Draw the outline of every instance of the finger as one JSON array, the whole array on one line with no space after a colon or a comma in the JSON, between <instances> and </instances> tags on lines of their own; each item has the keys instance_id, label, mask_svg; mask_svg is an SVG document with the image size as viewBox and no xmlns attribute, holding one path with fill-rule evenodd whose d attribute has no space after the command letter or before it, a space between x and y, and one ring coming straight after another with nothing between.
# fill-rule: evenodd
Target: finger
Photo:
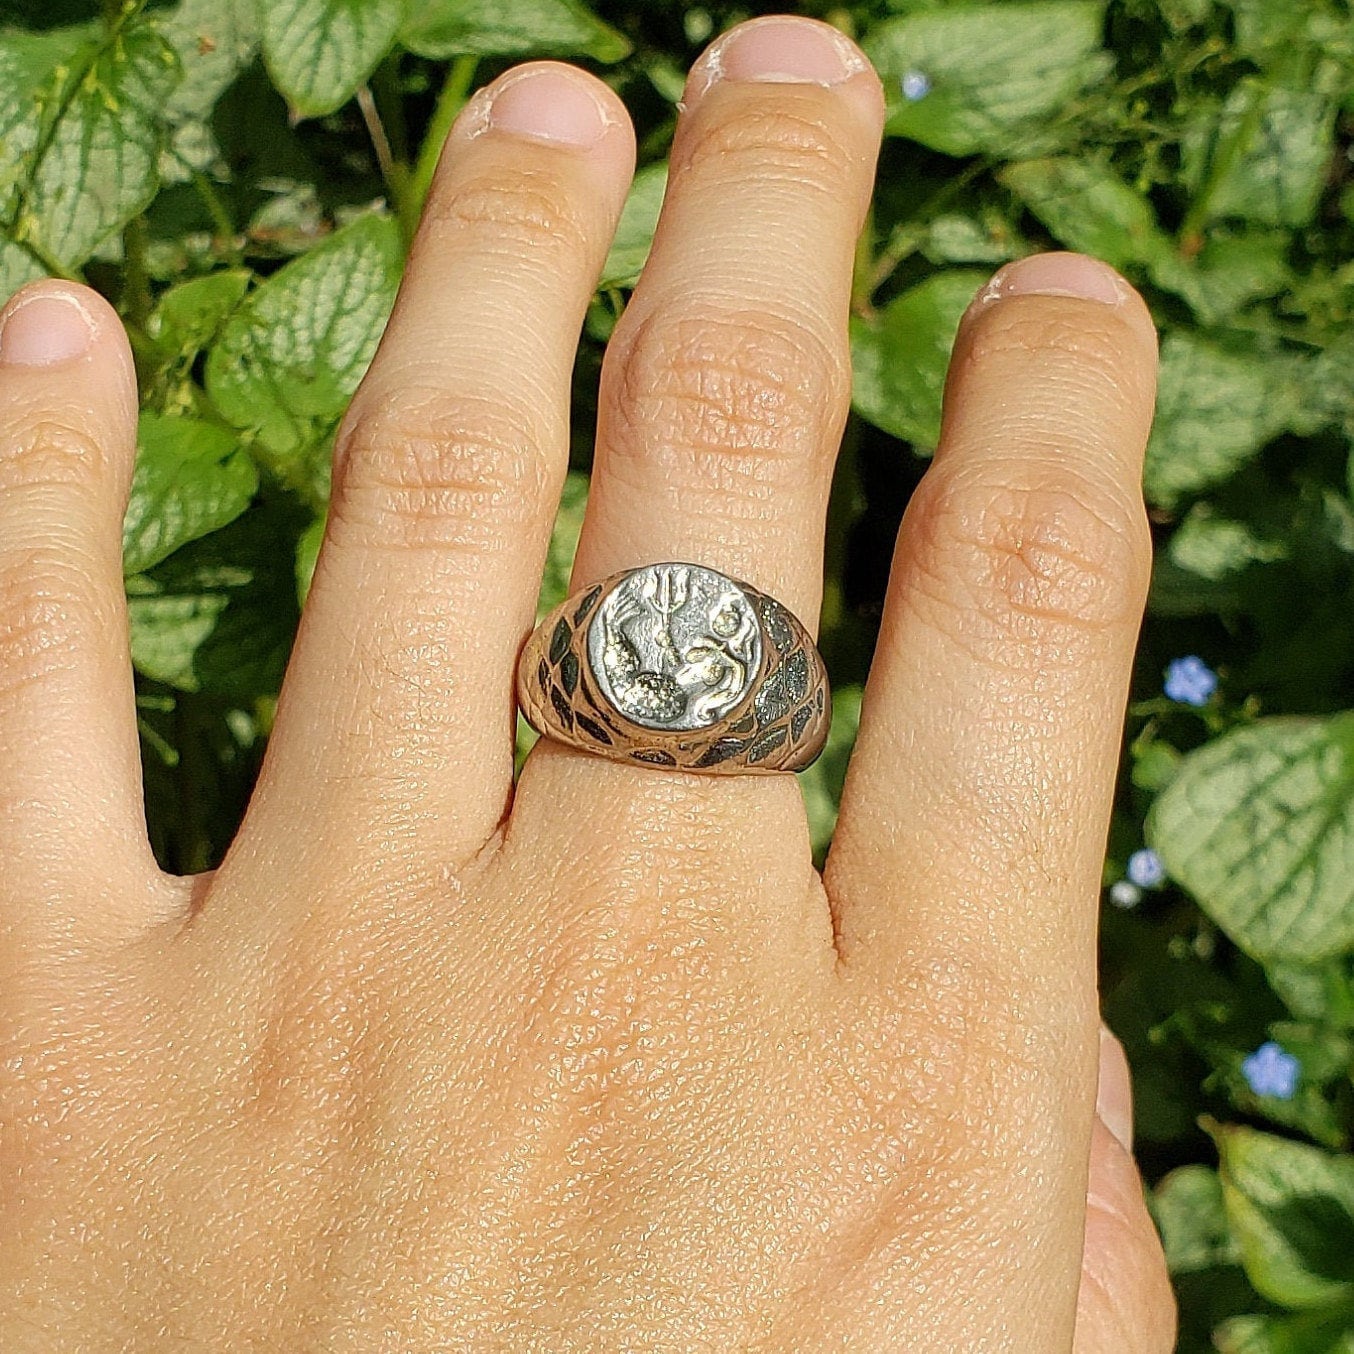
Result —
<instances>
[{"instance_id":1,"label":"finger","mask_svg":"<svg viewBox=\"0 0 1354 1354\"><path fill-rule=\"evenodd\" d=\"M93 291L60 281L27 286L0 312L0 863L0 904L7 927L68 937L100 935L145 922L159 875L147 842L121 564L121 524L133 466L137 407L132 362L121 324L111 307Z\"/></svg>"},{"instance_id":2,"label":"finger","mask_svg":"<svg viewBox=\"0 0 1354 1354\"><path fill-rule=\"evenodd\" d=\"M579 588L619 570L665 559L715 567L778 598L814 630L820 598L824 520L831 475L849 400L847 322L854 244L867 204L883 114L878 80L854 45L825 23L776 17L745 23L714 44L692 71L672 155L669 188L650 259L607 353L600 396L598 445L588 509L577 553L574 582ZM546 801L614 804L615 793L669 795L658 773L550 755L527 769L518 798L519 813L538 789ZM804 840L803 812L792 780L689 785L686 791L705 813L722 804L742 822L748 812L772 814ZM576 776L592 777L596 793L577 794Z\"/></svg>"},{"instance_id":3,"label":"finger","mask_svg":"<svg viewBox=\"0 0 1354 1354\"><path fill-rule=\"evenodd\" d=\"M1074 1354L1168 1354L1175 1348L1176 1308L1162 1247L1145 1201L1141 1178L1132 1155L1132 1104L1129 1068L1120 1043L1102 1026L1096 1121L1091 1142L1083 1263L1078 1297Z\"/></svg>"},{"instance_id":4,"label":"finger","mask_svg":"<svg viewBox=\"0 0 1354 1354\"><path fill-rule=\"evenodd\" d=\"M238 858L274 869L278 852L294 862L299 836L323 854L375 851L390 869L408 870L412 856L455 862L479 848L501 820L513 777L513 661L533 614L551 522L567 462L569 386L578 333L633 170L633 134L620 102L603 84L572 68L540 62L511 71L472 100L450 135L386 335L339 433L328 524L259 789L237 848Z\"/></svg>"},{"instance_id":5,"label":"finger","mask_svg":"<svg viewBox=\"0 0 1354 1354\"><path fill-rule=\"evenodd\" d=\"M1015 1031L1038 1040L1055 1067L1093 1009L1096 902L1131 661L1147 585L1151 551L1139 480L1154 396L1155 336L1144 304L1111 269L1078 255L1045 255L1012 264L979 297L962 323L951 365L940 448L904 516L881 632L827 876L845 963L906 991L919 974L964 970L982 995L984 1028L1000 1042Z\"/></svg>"}]
</instances>

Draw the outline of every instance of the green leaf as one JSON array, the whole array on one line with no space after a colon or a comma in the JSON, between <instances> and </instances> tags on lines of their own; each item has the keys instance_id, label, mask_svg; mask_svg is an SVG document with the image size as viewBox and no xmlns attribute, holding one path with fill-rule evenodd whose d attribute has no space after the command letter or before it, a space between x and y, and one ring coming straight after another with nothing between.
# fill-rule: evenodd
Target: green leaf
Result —
<instances>
[{"instance_id":1,"label":"green leaf","mask_svg":"<svg viewBox=\"0 0 1354 1354\"><path fill-rule=\"evenodd\" d=\"M1271 987L1294 1015L1345 1031L1354 1030L1354 956L1345 955L1316 966L1271 961L1266 966L1266 977Z\"/></svg>"},{"instance_id":2,"label":"green leaf","mask_svg":"<svg viewBox=\"0 0 1354 1354\"><path fill-rule=\"evenodd\" d=\"M977 291L988 279L987 274L967 269L939 272L890 301L870 319L852 318L851 343L854 374L853 406L863 418L929 455L939 438L942 397L949 358L959 321Z\"/></svg>"},{"instance_id":3,"label":"green leaf","mask_svg":"<svg viewBox=\"0 0 1354 1354\"><path fill-rule=\"evenodd\" d=\"M633 287L648 257L667 185L668 167L666 162L645 167L636 174L624 207L612 245L602 271L599 290Z\"/></svg>"},{"instance_id":4,"label":"green leaf","mask_svg":"<svg viewBox=\"0 0 1354 1354\"><path fill-rule=\"evenodd\" d=\"M834 833L847 765L858 733L862 694L861 686L846 686L832 691L832 720L826 745L818 760L799 776L799 781L809 822L815 860L822 862Z\"/></svg>"},{"instance_id":5,"label":"green leaf","mask_svg":"<svg viewBox=\"0 0 1354 1354\"><path fill-rule=\"evenodd\" d=\"M8 219L12 217L18 192L29 176L45 120L55 111L57 95L73 63L87 59L96 48L97 25L83 24L34 34L10 29L0 31L0 212Z\"/></svg>"},{"instance_id":6,"label":"green leaf","mask_svg":"<svg viewBox=\"0 0 1354 1354\"><path fill-rule=\"evenodd\" d=\"M211 693L249 705L261 697L277 693L299 614L295 597L294 548L302 524L289 509L259 506L224 528L189 544L149 571L126 579L132 658L140 673L185 691Z\"/></svg>"},{"instance_id":7,"label":"green leaf","mask_svg":"<svg viewBox=\"0 0 1354 1354\"><path fill-rule=\"evenodd\" d=\"M46 271L31 254L0 235L0 305L25 284L47 275Z\"/></svg>"},{"instance_id":8,"label":"green leaf","mask_svg":"<svg viewBox=\"0 0 1354 1354\"><path fill-rule=\"evenodd\" d=\"M1216 1171L1199 1163L1173 1169L1148 1195L1148 1204L1159 1231L1180 1308L1179 1354L1217 1354L1211 1335L1218 1322L1239 1311L1252 1310L1263 1303L1247 1281L1225 1211L1221 1183ZM1139 1097L1150 1088L1137 1086ZM1139 1081L1135 1065L1135 1084Z\"/></svg>"},{"instance_id":9,"label":"green leaf","mask_svg":"<svg viewBox=\"0 0 1354 1354\"><path fill-rule=\"evenodd\" d=\"M297 543L295 566L298 603L303 605L311 586L326 527L326 518L320 515L303 532Z\"/></svg>"},{"instance_id":10,"label":"green leaf","mask_svg":"<svg viewBox=\"0 0 1354 1354\"><path fill-rule=\"evenodd\" d=\"M1149 1196L1149 1203L1162 1240L1168 1266L1172 1274L1188 1273L1236 1263L1241 1256L1228 1228L1221 1182L1215 1171L1201 1163L1178 1168L1163 1178Z\"/></svg>"},{"instance_id":11,"label":"green leaf","mask_svg":"<svg viewBox=\"0 0 1354 1354\"><path fill-rule=\"evenodd\" d=\"M565 480L548 548L537 606L537 620L568 597L575 554L585 512L590 481L587 473L569 470ZM515 762L519 770L525 758L538 739L538 735L519 713L516 723Z\"/></svg>"},{"instance_id":12,"label":"green leaf","mask_svg":"<svg viewBox=\"0 0 1354 1354\"><path fill-rule=\"evenodd\" d=\"M256 0L183 0L159 21L161 33L175 53L184 74L166 105L166 114L172 122L207 118L220 96L253 57L259 44L259 15Z\"/></svg>"},{"instance_id":13,"label":"green leaf","mask_svg":"<svg viewBox=\"0 0 1354 1354\"><path fill-rule=\"evenodd\" d=\"M1158 793L1166 787L1178 771L1182 755L1173 745L1163 740L1141 735L1129 747L1132 763L1131 778L1133 785L1150 793Z\"/></svg>"},{"instance_id":14,"label":"green leaf","mask_svg":"<svg viewBox=\"0 0 1354 1354\"><path fill-rule=\"evenodd\" d=\"M318 455L327 442L371 359L393 303L402 261L398 227L392 219L365 215L274 274L234 312L209 355L206 370L206 390L219 411L232 425L255 434L272 469L303 493L313 495Z\"/></svg>"},{"instance_id":15,"label":"green leaf","mask_svg":"<svg viewBox=\"0 0 1354 1354\"><path fill-rule=\"evenodd\" d=\"M1289 423L1290 411L1286 366L1252 353L1227 351L1187 331L1172 331L1162 343L1156 419L1147 450L1143 485L1150 502L1170 508L1185 496L1226 479Z\"/></svg>"},{"instance_id":16,"label":"green leaf","mask_svg":"<svg viewBox=\"0 0 1354 1354\"><path fill-rule=\"evenodd\" d=\"M1104 7L1099 0L1037 0L1033 3L991 3L927 10L879 23L869 33L864 46L884 81L889 101L886 131L953 155L1008 151L1020 145L1019 133L1053 118L1090 79L1105 68L1099 50ZM909 102L902 94L902 77L913 71L926 75L932 86L924 97Z\"/></svg>"},{"instance_id":17,"label":"green leaf","mask_svg":"<svg viewBox=\"0 0 1354 1354\"><path fill-rule=\"evenodd\" d=\"M571 470L566 477L549 544L538 600L537 620L568 597L575 553L586 507L589 484L588 474Z\"/></svg>"},{"instance_id":18,"label":"green leaf","mask_svg":"<svg viewBox=\"0 0 1354 1354\"><path fill-rule=\"evenodd\" d=\"M1000 264L1028 251L1008 221L989 210L974 217L958 213L944 213L931 220L920 245L926 259L938 264Z\"/></svg>"},{"instance_id":19,"label":"green leaf","mask_svg":"<svg viewBox=\"0 0 1354 1354\"><path fill-rule=\"evenodd\" d=\"M1236 51L1263 68L1291 69L1295 50L1315 48L1335 57L1354 55L1354 28L1347 13L1325 0L1305 0L1300 5L1287 0L1223 0L1233 14L1233 26Z\"/></svg>"},{"instance_id":20,"label":"green leaf","mask_svg":"<svg viewBox=\"0 0 1354 1354\"><path fill-rule=\"evenodd\" d=\"M123 570L130 575L148 569L190 541L226 525L246 510L259 484L256 468L232 432L199 420L146 413L140 419L136 465L123 530Z\"/></svg>"},{"instance_id":21,"label":"green leaf","mask_svg":"<svg viewBox=\"0 0 1354 1354\"><path fill-rule=\"evenodd\" d=\"M1176 257L1153 270L1157 283L1183 297L1205 324L1221 324L1233 316L1242 306L1261 298L1269 298L1284 290L1293 276L1288 261L1290 235L1283 231L1246 231L1231 234L1223 227L1214 227L1191 265Z\"/></svg>"},{"instance_id":22,"label":"green leaf","mask_svg":"<svg viewBox=\"0 0 1354 1354\"><path fill-rule=\"evenodd\" d=\"M209 345L244 298L252 275L247 270L232 268L174 285L162 295L147 323L148 332L165 347L177 353L195 354Z\"/></svg>"},{"instance_id":23,"label":"green leaf","mask_svg":"<svg viewBox=\"0 0 1354 1354\"><path fill-rule=\"evenodd\" d=\"M350 99L392 47L403 13L402 0L267 0L261 5L263 54L271 78L294 110L304 118L332 112Z\"/></svg>"},{"instance_id":24,"label":"green leaf","mask_svg":"<svg viewBox=\"0 0 1354 1354\"><path fill-rule=\"evenodd\" d=\"M1213 0L1156 0L1156 8L1175 33L1203 23L1209 18L1213 7Z\"/></svg>"},{"instance_id":25,"label":"green leaf","mask_svg":"<svg viewBox=\"0 0 1354 1354\"><path fill-rule=\"evenodd\" d=\"M400 33L402 44L418 55L438 59L464 54L491 57L516 57L529 54L552 55L586 55L603 62L616 62L631 51L630 41L575 0L421 0L412 5Z\"/></svg>"},{"instance_id":26,"label":"green leaf","mask_svg":"<svg viewBox=\"0 0 1354 1354\"><path fill-rule=\"evenodd\" d=\"M1019 196L1059 242L1071 249L1094 255L1122 270L1141 264L1155 266L1175 255L1174 246L1158 224L1148 199L1124 182L1108 165L1094 160L1068 157L1055 157L1010 164L997 176L1008 188Z\"/></svg>"},{"instance_id":27,"label":"green leaf","mask_svg":"<svg viewBox=\"0 0 1354 1354\"><path fill-rule=\"evenodd\" d=\"M1316 1308L1354 1296L1354 1157L1331 1154L1310 1146L1238 1126L1220 1126L1213 1130L1220 1157L1220 1170L1226 1211L1249 1279L1259 1293L1282 1306L1295 1309Z\"/></svg>"},{"instance_id":28,"label":"green leaf","mask_svg":"<svg viewBox=\"0 0 1354 1354\"><path fill-rule=\"evenodd\" d=\"M1313 962L1354 948L1354 711L1324 719L1277 717L1235 730L1189 755L1169 787L1153 805L1147 821L1147 835L1173 877L1192 893L1204 910L1243 950L1255 957Z\"/></svg>"},{"instance_id":29,"label":"green leaf","mask_svg":"<svg viewBox=\"0 0 1354 1354\"><path fill-rule=\"evenodd\" d=\"M1354 1354L1354 1309L1347 1303L1340 1303L1328 1311L1317 1311L1282 1317L1251 1315L1237 1317L1224 1323L1216 1332L1215 1343L1220 1354Z\"/></svg>"},{"instance_id":30,"label":"green leaf","mask_svg":"<svg viewBox=\"0 0 1354 1354\"><path fill-rule=\"evenodd\" d=\"M1182 256L1171 237L1160 228L1148 198L1122 180L1110 166L1098 160L1069 157L1054 157L1009 165L998 174L1002 182L1018 195L1058 241L1072 249L1098 256L1123 271L1144 270L1158 285L1183 297L1206 323L1221 323L1246 302L1280 289L1288 277L1286 233L1212 233L1192 260Z\"/></svg>"},{"instance_id":31,"label":"green leaf","mask_svg":"<svg viewBox=\"0 0 1354 1354\"><path fill-rule=\"evenodd\" d=\"M1149 605L1156 615L1196 615L1240 610L1248 601L1247 585L1254 567L1287 559L1290 550L1283 539L1261 533L1250 523L1221 515L1211 503L1201 502L1193 505L1163 550L1156 552Z\"/></svg>"},{"instance_id":32,"label":"green leaf","mask_svg":"<svg viewBox=\"0 0 1354 1354\"><path fill-rule=\"evenodd\" d=\"M259 44L258 6L256 0L184 0L167 15L159 17L160 30L178 58L183 76L166 104L164 114L173 127L168 153L162 157L161 176L167 182L184 181L193 171L206 172L222 161L220 149L208 120L220 96L252 60Z\"/></svg>"},{"instance_id":33,"label":"green leaf","mask_svg":"<svg viewBox=\"0 0 1354 1354\"><path fill-rule=\"evenodd\" d=\"M86 44L65 64L55 66L45 87L5 91L0 116L0 141L7 143L0 155L0 183L13 184L3 233L65 270L74 271L111 235L149 205L158 187L157 164L164 133L164 107L180 76L176 55L150 23L131 22L112 37ZM30 51L23 75L30 78L35 71Z\"/></svg>"},{"instance_id":34,"label":"green leaf","mask_svg":"<svg viewBox=\"0 0 1354 1354\"><path fill-rule=\"evenodd\" d=\"M1314 89L1276 87L1254 77L1241 79L1221 107L1202 110L1186 128L1182 144L1185 182L1205 201L1204 221L1232 216L1267 225L1301 226L1313 220L1334 152L1335 102Z\"/></svg>"}]
</instances>

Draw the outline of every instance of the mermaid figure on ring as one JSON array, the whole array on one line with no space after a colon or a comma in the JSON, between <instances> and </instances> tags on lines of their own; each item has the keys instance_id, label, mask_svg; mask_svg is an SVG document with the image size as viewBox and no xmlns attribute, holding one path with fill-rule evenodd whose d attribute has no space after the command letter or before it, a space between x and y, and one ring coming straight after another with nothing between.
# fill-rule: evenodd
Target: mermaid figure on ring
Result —
<instances>
[{"instance_id":1,"label":"mermaid figure on ring","mask_svg":"<svg viewBox=\"0 0 1354 1354\"><path fill-rule=\"evenodd\" d=\"M744 696L750 679L757 632L755 617L740 595L728 593L714 601L700 626L692 627L685 613L690 603L689 574L684 568L657 571L643 581L641 596L630 592L616 598L615 606L600 618L605 630L601 661L619 707L641 718L659 724L674 724L687 716L695 728L713 723ZM677 632L688 632L684 641Z\"/></svg>"}]
</instances>

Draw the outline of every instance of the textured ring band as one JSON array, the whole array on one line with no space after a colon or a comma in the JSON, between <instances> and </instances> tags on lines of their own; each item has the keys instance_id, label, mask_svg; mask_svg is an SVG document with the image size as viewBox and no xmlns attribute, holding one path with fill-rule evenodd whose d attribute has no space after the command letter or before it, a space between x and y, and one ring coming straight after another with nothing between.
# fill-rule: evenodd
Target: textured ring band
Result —
<instances>
[{"instance_id":1,"label":"textured ring band","mask_svg":"<svg viewBox=\"0 0 1354 1354\"><path fill-rule=\"evenodd\" d=\"M543 736L619 761L703 773L743 774L804 769L819 755L825 741L832 712L823 662L802 624L780 603L749 585L699 565L662 562L616 574L556 607L539 624L519 658L517 697L526 720Z\"/></svg>"}]
</instances>

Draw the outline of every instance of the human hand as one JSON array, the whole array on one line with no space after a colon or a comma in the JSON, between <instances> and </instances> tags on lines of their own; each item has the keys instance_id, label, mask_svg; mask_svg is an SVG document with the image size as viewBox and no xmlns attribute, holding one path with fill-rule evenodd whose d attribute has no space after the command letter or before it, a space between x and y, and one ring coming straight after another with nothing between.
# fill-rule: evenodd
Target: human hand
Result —
<instances>
[{"instance_id":1,"label":"human hand","mask_svg":"<svg viewBox=\"0 0 1354 1354\"><path fill-rule=\"evenodd\" d=\"M1074 256L1044 256L1005 269L968 312L954 351L941 450L907 511L835 847L820 880L791 776L710 778L629 767L542 743L513 791L513 663L530 623L565 455L573 347L634 163L631 129L616 97L580 72L542 63L511 71L473 100L452 133L389 329L340 433L328 529L256 795L232 851L212 877L164 878L146 844L118 541L135 434L134 370L116 315L93 292L54 281L28 287L0 316L0 1066L0 1346L5 1350L908 1350L1164 1354L1173 1341L1170 1290L1129 1152L1127 1067L1105 1043L1097 1118L1096 904L1120 722L1149 563L1139 469L1153 398L1155 343L1146 308L1109 269ZM608 350L593 487L574 583L656 559L694 559L753 582L808 619L817 615L826 495L849 396L846 326L854 242L868 199L883 102L858 52L820 24L774 20L735 29L692 72L654 255Z\"/></svg>"}]
</instances>

